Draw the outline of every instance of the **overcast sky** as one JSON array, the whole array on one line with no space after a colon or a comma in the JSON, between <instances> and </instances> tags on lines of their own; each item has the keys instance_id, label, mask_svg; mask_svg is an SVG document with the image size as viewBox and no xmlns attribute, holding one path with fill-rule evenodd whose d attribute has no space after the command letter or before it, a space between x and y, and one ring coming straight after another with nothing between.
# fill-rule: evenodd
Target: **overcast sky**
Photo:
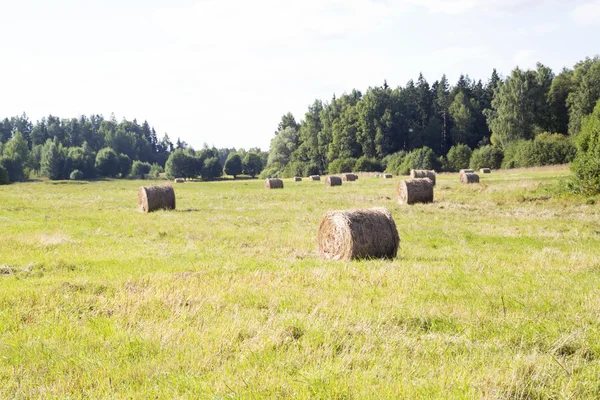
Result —
<instances>
[{"instance_id":1,"label":"overcast sky","mask_svg":"<svg viewBox=\"0 0 600 400\"><path fill-rule=\"evenodd\" d=\"M26 112L34 121L50 113L64 118L95 113L149 121L161 136L166 131L174 142L178 136L198 149L204 142L219 147L261 147L266 150L282 115L290 110L299 121L315 98L329 101L333 95L382 84L385 78L391 87L402 85L422 72L431 84L445 72L453 85L461 73L486 81L495 67L504 76L516 66L532 69L539 60L558 72L582 59L600 53L600 0L250 0L24 0L16 1L0 0L0 118L9 117Z\"/></svg>"}]
</instances>

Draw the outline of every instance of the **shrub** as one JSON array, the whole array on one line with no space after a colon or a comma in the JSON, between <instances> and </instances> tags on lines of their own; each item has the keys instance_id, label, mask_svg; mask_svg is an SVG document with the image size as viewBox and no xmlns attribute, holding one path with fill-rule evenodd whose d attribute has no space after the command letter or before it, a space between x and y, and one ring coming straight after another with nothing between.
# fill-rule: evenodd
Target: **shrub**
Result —
<instances>
[{"instance_id":1,"label":"shrub","mask_svg":"<svg viewBox=\"0 0 600 400\"><path fill-rule=\"evenodd\" d=\"M439 170L440 165L436 156L432 149L426 146L412 151L404 158L401 166L397 170L396 174L403 175L408 175L411 169L428 170Z\"/></svg>"},{"instance_id":2,"label":"shrub","mask_svg":"<svg viewBox=\"0 0 600 400\"><path fill-rule=\"evenodd\" d=\"M0 185L5 185L10 183L8 172L0 163Z\"/></svg>"},{"instance_id":3,"label":"shrub","mask_svg":"<svg viewBox=\"0 0 600 400\"><path fill-rule=\"evenodd\" d=\"M306 176L307 177L313 175L320 175L321 172L319 166L315 163L309 163L304 166L304 167L302 176Z\"/></svg>"},{"instance_id":4,"label":"shrub","mask_svg":"<svg viewBox=\"0 0 600 400\"><path fill-rule=\"evenodd\" d=\"M242 162L243 169L243 173L253 177L261 173L263 169L263 161L260 156L256 153L252 152L248 152L245 156Z\"/></svg>"},{"instance_id":5,"label":"shrub","mask_svg":"<svg viewBox=\"0 0 600 400\"><path fill-rule=\"evenodd\" d=\"M99 175L103 177L114 177L118 175L120 167L119 158L116 152L110 148L103 148L98 152L96 156L95 167Z\"/></svg>"},{"instance_id":6,"label":"shrub","mask_svg":"<svg viewBox=\"0 0 600 400\"><path fill-rule=\"evenodd\" d=\"M563 164L572 162L578 152L570 138L563 135L557 134L542 133L536 136L534 140L513 142L507 145L504 154L503 168L529 167L536 166Z\"/></svg>"},{"instance_id":7,"label":"shrub","mask_svg":"<svg viewBox=\"0 0 600 400\"><path fill-rule=\"evenodd\" d=\"M222 176L223 168L219 161L218 157L210 157L203 160L203 165L201 171L201 176L203 180L211 180Z\"/></svg>"},{"instance_id":8,"label":"shrub","mask_svg":"<svg viewBox=\"0 0 600 400\"><path fill-rule=\"evenodd\" d=\"M466 169L469 167L470 161L472 155L472 151L467 145L463 144L458 144L451 147L447 155L447 162L446 167L448 171L453 172L458 171L462 169Z\"/></svg>"},{"instance_id":9,"label":"shrub","mask_svg":"<svg viewBox=\"0 0 600 400\"><path fill-rule=\"evenodd\" d=\"M72 171L69 178L71 179L69 180L83 180L84 176L83 172L82 172L79 170L76 170Z\"/></svg>"},{"instance_id":10,"label":"shrub","mask_svg":"<svg viewBox=\"0 0 600 400\"><path fill-rule=\"evenodd\" d=\"M134 176L138 176L142 175L149 174L151 170L151 164L147 162L142 162L138 160L137 160L133 162L131 171L131 175Z\"/></svg>"},{"instance_id":11,"label":"shrub","mask_svg":"<svg viewBox=\"0 0 600 400\"><path fill-rule=\"evenodd\" d=\"M154 178L159 178L160 174L164 172L164 170L162 166L156 163L153 163L151 167L149 173L150 176Z\"/></svg>"},{"instance_id":12,"label":"shrub","mask_svg":"<svg viewBox=\"0 0 600 400\"><path fill-rule=\"evenodd\" d=\"M382 171L382 167L381 163L377 160L373 158L369 158L365 156L361 156L356 162L353 171L362 172L369 172Z\"/></svg>"},{"instance_id":13,"label":"shrub","mask_svg":"<svg viewBox=\"0 0 600 400\"><path fill-rule=\"evenodd\" d=\"M5 157L0 160L1 166L8 172L9 182L16 182L23 181L25 178L23 164L20 155L14 154L11 158Z\"/></svg>"},{"instance_id":14,"label":"shrub","mask_svg":"<svg viewBox=\"0 0 600 400\"><path fill-rule=\"evenodd\" d=\"M399 172L405 157L408 155L405 151L400 151L386 156L382 161L382 167L384 171L395 175L399 175Z\"/></svg>"},{"instance_id":15,"label":"shrub","mask_svg":"<svg viewBox=\"0 0 600 400\"><path fill-rule=\"evenodd\" d=\"M580 133L577 139L577 144L579 151L573 163L571 168L575 175L574 180L575 188L578 192L582 192L589 195L594 195L600 193L600 101L598 101L592 113L584 119Z\"/></svg>"},{"instance_id":16,"label":"shrub","mask_svg":"<svg viewBox=\"0 0 600 400\"><path fill-rule=\"evenodd\" d=\"M334 174L341 173L352 172L356 164L357 160L354 158L340 158L331 162L328 167L328 174Z\"/></svg>"},{"instance_id":17,"label":"shrub","mask_svg":"<svg viewBox=\"0 0 600 400\"><path fill-rule=\"evenodd\" d=\"M242 159L239 154L235 153L230 153L225 161L224 170L227 175L232 175L235 179L237 175L240 175L243 171Z\"/></svg>"},{"instance_id":18,"label":"shrub","mask_svg":"<svg viewBox=\"0 0 600 400\"><path fill-rule=\"evenodd\" d=\"M501 150L495 147L490 145L486 145L473 151L470 162L470 168L476 170L482 168L487 168L498 169L502 166L503 154Z\"/></svg>"},{"instance_id":19,"label":"shrub","mask_svg":"<svg viewBox=\"0 0 600 400\"><path fill-rule=\"evenodd\" d=\"M280 178L281 176L281 172L278 167L268 167L260 172L259 177L260 179L275 178Z\"/></svg>"},{"instance_id":20,"label":"shrub","mask_svg":"<svg viewBox=\"0 0 600 400\"><path fill-rule=\"evenodd\" d=\"M125 177L129 175L131 172L132 166L132 162L130 158L127 155L123 154L119 154L118 158L119 162L119 172L121 177Z\"/></svg>"},{"instance_id":21,"label":"shrub","mask_svg":"<svg viewBox=\"0 0 600 400\"><path fill-rule=\"evenodd\" d=\"M197 161L195 157L181 149L177 149L171 153L165 165L165 170L167 178L171 179L178 178L192 178L196 176L198 171L196 165Z\"/></svg>"},{"instance_id":22,"label":"shrub","mask_svg":"<svg viewBox=\"0 0 600 400\"><path fill-rule=\"evenodd\" d=\"M281 177L286 178L290 178L296 176L302 176L305 164L301 162L297 161L295 161L287 164L285 168L283 170L281 174Z\"/></svg>"}]
</instances>

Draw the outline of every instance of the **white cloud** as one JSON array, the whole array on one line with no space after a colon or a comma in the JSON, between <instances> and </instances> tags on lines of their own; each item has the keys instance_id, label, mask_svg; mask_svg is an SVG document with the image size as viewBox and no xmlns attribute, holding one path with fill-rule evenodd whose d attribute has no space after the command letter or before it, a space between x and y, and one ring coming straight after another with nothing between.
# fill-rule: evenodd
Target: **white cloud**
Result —
<instances>
[{"instance_id":1,"label":"white cloud","mask_svg":"<svg viewBox=\"0 0 600 400\"><path fill-rule=\"evenodd\" d=\"M462 14L473 11L482 11L490 13L511 13L519 11L529 7L541 4L547 4L549 1L539 0L406 0L411 4L425 7L432 12L455 15Z\"/></svg>"},{"instance_id":2,"label":"white cloud","mask_svg":"<svg viewBox=\"0 0 600 400\"><path fill-rule=\"evenodd\" d=\"M597 0L592 2L581 5L575 8L570 14L571 19L576 23L580 25L600 25L600 0Z\"/></svg>"}]
</instances>

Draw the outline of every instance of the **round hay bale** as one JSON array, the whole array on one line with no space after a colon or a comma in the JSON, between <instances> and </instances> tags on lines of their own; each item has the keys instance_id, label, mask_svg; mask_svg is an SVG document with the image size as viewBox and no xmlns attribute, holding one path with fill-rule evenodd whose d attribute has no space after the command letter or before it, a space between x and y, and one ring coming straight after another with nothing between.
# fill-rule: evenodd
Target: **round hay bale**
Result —
<instances>
[{"instance_id":1,"label":"round hay bale","mask_svg":"<svg viewBox=\"0 0 600 400\"><path fill-rule=\"evenodd\" d=\"M434 198L434 185L430 178L416 178L414 179L399 181L397 188L398 200L399 204L432 203Z\"/></svg>"},{"instance_id":2,"label":"round hay bale","mask_svg":"<svg viewBox=\"0 0 600 400\"><path fill-rule=\"evenodd\" d=\"M321 179L319 175L312 175L308 178L310 178L310 180L315 181L320 181Z\"/></svg>"},{"instance_id":3,"label":"round hay bale","mask_svg":"<svg viewBox=\"0 0 600 400\"><path fill-rule=\"evenodd\" d=\"M328 176L326 179L326 186L341 186L342 184L342 178L341 178L337 176Z\"/></svg>"},{"instance_id":4,"label":"round hay bale","mask_svg":"<svg viewBox=\"0 0 600 400\"><path fill-rule=\"evenodd\" d=\"M281 179L277 178L267 178L265 182L265 187L268 189L283 189L284 187L283 182Z\"/></svg>"},{"instance_id":5,"label":"round hay bale","mask_svg":"<svg viewBox=\"0 0 600 400\"><path fill-rule=\"evenodd\" d=\"M347 182L351 182L357 180L358 178L358 177L356 174L348 173L342 175L342 180Z\"/></svg>"},{"instance_id":6,"label":"round hay bale","mask_svg":"<svg viewBox=\"0 0 600 400\"><path fill-rule=\"evenodd\" d=\"M478 175L474 173L465 173L460 175L460 182L466 184L479 183L479 175Z\"/></svg>"},{"instance_id":7,"label":"round hay bale","mask_svg":"<svg viewBox=\"0 0 600 400\"><path fill-rule=\"evenodd\" d=\"M393 177L393 175L391 174L384 174L383 177L385 179L392 179Z\"/></svg>"},{"instance_id":8,"label":"round hay bale","mask_svg":"<svg viewBox=\"0 0 600 400\"><path fill-rule=\"evenodd\" d=\"M476 172L472 169L461 169L459 172L460 175L467 173L474 173Z\"/></svg>"},{"instance_id":9,"label":"round hay bale","mask_svg":"<svg viewBox=\"0 0 600 400\"><path fill-rule=\"evenodd\" d=\"M175 183L185 183L185 179L183 178L177 178L173 181L175 181Z\"/></svg>"},{"instance_id":10,"label":"round hay bale","mask_svg":"<svg viewBox=\"0 0 600 400\"><path fill-rule=\"evenodd\" d=\"M480 173L485 174L489 174L491 173L491 169L489 168L481 168L480 171Z\"/></svg>"},{"instance_id":11,"label":"round hay bale","mask_svg":"<svg viewBox=\"0 0 600 400\"><path fill-rule=\"evenodd\" d=\"M158 186L150 186L140 187L138 190L138 204L140 211L147 213L160 209L170 210L174 210L176 207L175 194L172 185L160 185Z\"/></svg>"},{"instance_id":12,"label":"round hay bale","mask_svg":"<svg viewBox=\"0 0 600 400\"><path fill-rule=\"evenodd\" d=\"M294 177L294 182L301 182L302 180L302 178L300 177Z\"/></svg>"},{"instance_id":13,"label":"round hay bale","mask_svg":"<svg viewBox=\"0 0 600 400\"><path fill-rule=\"evenodd\" d=\"M325 259L336 260L347 260L365 258L395 258L399 247L399 237L396 225L389 211L384 208L367 209L330 211L324 216L319 225L318 236L319 251Z\"/></svg>"},{"instance_id":14,"label":"round hay bale","mask_svg":"<svg viewBox=\"0 0 600 400\"><path fill-rule=\"evenodd\" d=\"M421 178L428 178L432 181L434 186L436 185L436 174L434 170L416 170L412 169L410 172L410 178L412 179Z\"/></svg>"}]
</instances>

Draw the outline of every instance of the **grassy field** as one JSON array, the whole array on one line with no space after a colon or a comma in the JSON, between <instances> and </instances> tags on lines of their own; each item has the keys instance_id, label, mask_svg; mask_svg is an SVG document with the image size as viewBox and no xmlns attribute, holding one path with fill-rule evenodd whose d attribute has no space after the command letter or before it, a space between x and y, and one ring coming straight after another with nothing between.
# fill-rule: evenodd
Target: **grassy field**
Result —
<instances>
[{"instance_id":1,"label":"grassy field","mask_svg":"<svg viewBox=\"0 0 600 400\"><path fill-rule=\"evenodd\" d=\"M261 180L176 184L177 211L143 214L137 211L137 188L150 181L36 182L0 186L0 398L316 398L349 399L378 398L528 399L599 398L600 394L600 207L592 199L557 194L558 179L570 173L564 168L500 172L482 176L481 185L459 185L457 174L439 174L435 204L400 207L396 202L396 181L365 177L337 188L326 188L322 182L285 182L285 190L265 190ZM384 206L392 212L402 239L397 259L344 262L322 262L317 251L316 232L321 217L327 210Z\"/></svg>"}]
</instances>

